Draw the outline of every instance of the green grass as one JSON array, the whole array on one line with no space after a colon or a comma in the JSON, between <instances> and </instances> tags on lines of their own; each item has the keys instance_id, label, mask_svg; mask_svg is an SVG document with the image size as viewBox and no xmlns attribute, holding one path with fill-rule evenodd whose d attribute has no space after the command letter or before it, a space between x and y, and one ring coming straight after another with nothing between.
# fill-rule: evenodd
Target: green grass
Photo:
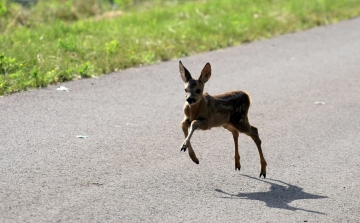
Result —
<instances>
[{"instance_id":1,"label":"green grass","mask_svg":"<svg viewBox=\"0 0 360 223\"><path fill-rule=\"evenodd\" d=\"M123 11L122 15L114 18L104 12L111 10L111 5L100 1L87 1L92 7L81 5L84 1L44 0L29 9L24 9L9 3L3 4L4 0L0 0L0 95L45 86L59 82L105 74L111 72L135 66L143 65L236 45L247 42L271 37L285 33L297 31L320 25L324 25L360 15L360 0L230 0L170 1L158 0L153 2L145 1L131 8L131 0L118 1L123 3L120 7Z\"/></svg>"}]
</instances>

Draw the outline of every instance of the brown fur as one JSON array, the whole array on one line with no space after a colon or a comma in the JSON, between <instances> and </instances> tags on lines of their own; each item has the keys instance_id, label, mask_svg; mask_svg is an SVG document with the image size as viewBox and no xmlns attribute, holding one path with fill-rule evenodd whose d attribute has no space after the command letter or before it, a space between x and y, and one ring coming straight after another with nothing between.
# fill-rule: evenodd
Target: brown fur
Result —
<instances>
[{"instance_id":1,"label":"brown fur","mask_svg":"<svg viewBox=\"0 0 360 223\"><path fill-rule=\"evenodd\" d=\"M185 137L181 150L184 151L188 150L190 158L196 163L200 164L191 145L190 140L195 129L208 130L214 127L223 127L231 132L233 136L235 147L235 169L240 171L240 156L238 150L238 140L239 132L250 136L254 141L257 146L260 157L261 168L260 172L260 176L266 177L266 162L262 152L261 141L259 137L257 128L250 125L248 118L248 112L251 101L250 97L247 93L240 91L234 91L215 96L211 96L205 92L203 93L205 83L211 78L211 67L209 63L206 64L197 80L193 79L188 70L184 67L180 61L179 65L180 71L180 75L185 84L185 92L186 102L184 106L184 111L185 117L181 124ZM188 132L190 128L190 133Z\"/></svg>"}]
</instances>

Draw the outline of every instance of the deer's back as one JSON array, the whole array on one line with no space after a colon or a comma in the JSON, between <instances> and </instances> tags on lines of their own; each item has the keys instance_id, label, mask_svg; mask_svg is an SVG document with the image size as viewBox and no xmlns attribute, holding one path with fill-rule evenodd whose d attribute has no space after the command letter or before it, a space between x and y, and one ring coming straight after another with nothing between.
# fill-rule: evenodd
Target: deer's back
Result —
<instances>
[{"instance_id":1,"label":"deer's back","mask_svg":"<svg viewBox=\"0 0 360 223\"><path fill-rule=\"evenodd\" d=\"M240 91L231 91L233 92L228 92L218 95L213 96L207 95L204 97L207 98L208 104L210 126L214 127L215 126L220 126L226 123L233 124L242 122L247 116L248 110L251 102L248 94L244 92Z\"/></svg>"},{"instance_id":2,"label":"deer's back","mask_svg":"<svg viewBox=\"0 0 360 223\"><path fill-rule=\"evenodd\" d=\"M217 104L218 109L223 110L227 110L229 113L244 112L246 115L249 108L251 102L250 97L248 94L242 91L231 91L233 92L228 92L218 95L213 96L213 98L215 102L215 104Z\"/></svg>"}]
</instances>

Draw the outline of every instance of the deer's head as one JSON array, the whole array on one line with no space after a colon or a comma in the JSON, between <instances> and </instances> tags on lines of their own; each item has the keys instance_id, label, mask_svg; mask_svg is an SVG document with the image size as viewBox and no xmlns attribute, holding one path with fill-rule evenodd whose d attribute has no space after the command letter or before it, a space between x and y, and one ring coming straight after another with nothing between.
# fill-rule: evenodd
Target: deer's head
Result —
<instances>
[{"instance_id":1,"label":"deer's head","mask_svg":"<svg viewBox=\"0 0 360 223\"><path fill-rule=\"evenodd\" d=\"M204 88L205 83L210 79L211 75L211 67L210 63L207 63L204 67L200 75L197 80L193 79L189 71L185 68L181 62L180 60L179 63L180 75L185 84L185 95L186 101L190 106L199 102L202 96Z\"/></svg>"}]
</instances>

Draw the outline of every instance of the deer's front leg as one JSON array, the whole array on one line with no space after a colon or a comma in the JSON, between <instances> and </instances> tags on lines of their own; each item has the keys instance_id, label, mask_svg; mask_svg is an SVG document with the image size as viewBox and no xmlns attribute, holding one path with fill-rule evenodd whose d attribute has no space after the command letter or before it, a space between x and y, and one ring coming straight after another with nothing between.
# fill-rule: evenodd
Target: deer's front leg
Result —
<instances>
[{"instance_id":1,"label":"deer's front leg","mask_svg":"<svg viewBox=\"0 0 360 223\"><path fill-rule=\"evenodd\" d=\"M191 147L190 140L192 136L192 135L196 129L200 127L201 128L205 129L206 122L202 120L195 120L191 122L190 128L190 132L191 133L187 134L187 127L186 129L184 132L184 133L186 137L184 141L182 146L181 151L186 151L186 148L190 149L189 150L189 154L193 161L198 164L199 162L195 155L195 154L192 148ZM184 127L183 130L185 129Z\"/></svg>"},{"instance_id":2,"label":"deer's front leg","mask_svg":"<svg viewBox=\"0 0 360 223\"><path fill-rule=\"evenodd\" d=\"M185 138L186 139L188 135L188 130L190 126L191 122L190 124L190 120L186 117L185 117L181 124L181 125ZM184 152L186 151L186 147L184 148L183 146L180 151L184 151Z\"/></svg>"},{"instance_id":3,"label":"deer's front leg","mask_svg":"<svg viewBox=\"0 0 360 223\"><path fill-rule=\"evenodd\" d=\"M195 120L191 122L190 128L190 132L185 139L182 146L181 150L187 151L186 150L187 147L188 149L190 142L190 138L191 140L192 135L197 128L202 124L202 121L196 120Z\"/></svg>"},{"instance_id":4,"label":"deer's front leg","mask_svg":"<svg viewBox=\"0 0 360 223\"><path fill-rule=\"evenodd\" d=\"M185 136L186 139L188 135L188 130L190 126L190 121L185 116L185 118L181 124L181 126ZM190 142L189 141L188 148L188 152L190 157L193 161L194 162L197 164L199 164L199 161L196 156L194 150L193 150ZM182 146L181 151L186 151L186 146L184 149Z\"/></svg>"}]
</instances>

